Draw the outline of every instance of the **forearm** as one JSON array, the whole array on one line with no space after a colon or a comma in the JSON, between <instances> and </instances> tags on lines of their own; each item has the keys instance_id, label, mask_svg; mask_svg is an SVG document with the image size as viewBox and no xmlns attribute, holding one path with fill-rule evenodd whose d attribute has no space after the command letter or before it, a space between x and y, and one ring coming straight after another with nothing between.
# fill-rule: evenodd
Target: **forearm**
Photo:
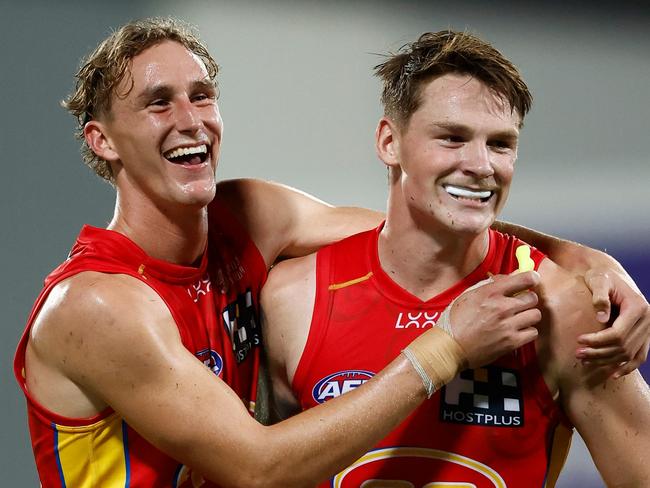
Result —
<instances>
[{"instance_id":1,"label":"forearm","mask_svg":"<svg viewBox=\"0 0 650 488\"><path fill-rule=\"evenodd\" d=\"M613 258L605 253L574 242L563 239L512 223L498 221L492 226L495 230L513 235L534 246L547 255L556 263L577 275L584 275L589 269L600 268L608 268L628 276L622 266Z\"/></svg>"},{"instance_id":2,"label":"forearm","mask_svg":"<svg viewBox=\"0 0 650 488\"><path fill-rule=\"evenodd\" d=\"M425 397L422 381L404 356L400 355L380 373L359 388L270 427L258 427L255 438L249 437L239 444L237 459L231 458L230 465L236 465L237 469L225 481L222 472L217 481L224 486L268 487L287 486L312 486L332 476L352 463L400 423Z\"/></svg>"},{"instance_id":3,"label":"forearm","mask_svg":"<svg viewBox=\"0 0 650 488\"><path fill-rule=\"evenodd\" d=\"M286 258L303 256L316 251L320 248L343 239L351 235L376 227L386 216L382 213L374 210L358 207L328 207L322 206L309 213L305 213L302 220L294 227L295 240L282 251L282 257Z\"/></svg>"}]
</instances>

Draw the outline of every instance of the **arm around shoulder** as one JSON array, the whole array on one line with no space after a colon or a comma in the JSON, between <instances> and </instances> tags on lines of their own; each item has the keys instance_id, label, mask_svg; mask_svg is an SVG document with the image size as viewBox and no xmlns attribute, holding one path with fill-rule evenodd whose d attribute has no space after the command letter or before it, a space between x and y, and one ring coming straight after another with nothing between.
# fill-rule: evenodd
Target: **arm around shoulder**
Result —
<instances>
[{"instance_id":1,"label":"arm around shoulder","mask_svg":"<svg viewBox=\"0 0 650 488\"><path fill-rule=\"evenodd\" d=\"M647 486L650 481L650 466L644 458L650 447L650 391L647 384L637 371L617 380L608 379L608 370L596 365L584 364L575 358L574 353L579 335L600 330L603 326L596 319L591 303L589 291L582 280L568 274L549 261L545 261L540 269L543 279L543 297L547 326L540 340L540 358L550 389L557 388L563 408L585 441L596 465L608 486L641 487Z\"/></svg>"},{"instance_id":2,"label":"arm around shoulder","mask_svg":"<svg viewBox=\"0 0 650 488\"><path fill-rule=\"evenodd\" d=\"M383 217L382 213L362 208L333 206L311 195L291 187L277 183L255 179L235 179L221 182L217 188L216 198L223 203L238 217L261 252L266 262L270 266L280 257L295 257L307 255L321 247L358 232L369 229L379 224Z\"/></svg>"}]
</instances>

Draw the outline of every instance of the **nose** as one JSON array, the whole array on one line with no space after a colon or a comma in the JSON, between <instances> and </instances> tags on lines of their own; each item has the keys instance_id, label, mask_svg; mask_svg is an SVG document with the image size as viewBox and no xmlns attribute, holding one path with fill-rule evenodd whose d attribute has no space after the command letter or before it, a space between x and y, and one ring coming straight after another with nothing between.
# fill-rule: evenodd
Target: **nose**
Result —
<instances>
[{"instance_id":1,"label":"nose","mask_svg":"<svg viewBox=\"0 0 650 488\"><path fill-rule=\"evenodd\" d=\"M200 129L202 125L202 121L198 109L189 98L184 98L178 102L176 109L176 125L179 132L194 133Z\"/></svg>"},{"instance_id":2,"label":"nose","mask_svg":"<svg viewBox=\"0 0 650 488\"><path fill-rule=\"evenodd\" d=\"M466 144L461 155L462 161L461 167L464 172L478 178L484 178L494 175L494 170L491 158L491 154L488 147L484 143L477 141L473 141L473 142Z\"/></svg>"}]
</instances>

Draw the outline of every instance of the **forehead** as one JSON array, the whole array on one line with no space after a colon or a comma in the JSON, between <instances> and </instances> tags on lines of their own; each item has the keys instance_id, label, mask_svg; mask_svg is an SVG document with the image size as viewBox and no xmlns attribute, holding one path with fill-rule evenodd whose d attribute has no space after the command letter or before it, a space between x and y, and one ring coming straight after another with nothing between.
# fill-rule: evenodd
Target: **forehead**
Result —
<instances>
[{"instance_id":1,"label":"forehead","mask_svg":"<svg viewBox=\"0 0 650 488\"><path fill-rule=\"evenodd\" d=\"M131 60L129 71L120 84L127 89L132 86L132 93L147 87L161 84L170 85L189 81L202 80L209 76L205 65L201 59L182 45L173 41L164 41L146 49Z\"/></svg>"},{"instance_id":2,"label":"forehead","mask_svg":"<svg viewBox=\"0 0 650 488\"><path fill-rule=\"evenodd\" d=\"M420 95L420 106L413 116L420 115L428 118L443 119L447 121L461 122L478 117L503 126L516 127L520 126L520 118L516 110L512 111L510 103L482 82L472 76L452 73L438 77L426 83L422 88Z\"/></svg>"}]
</instances>

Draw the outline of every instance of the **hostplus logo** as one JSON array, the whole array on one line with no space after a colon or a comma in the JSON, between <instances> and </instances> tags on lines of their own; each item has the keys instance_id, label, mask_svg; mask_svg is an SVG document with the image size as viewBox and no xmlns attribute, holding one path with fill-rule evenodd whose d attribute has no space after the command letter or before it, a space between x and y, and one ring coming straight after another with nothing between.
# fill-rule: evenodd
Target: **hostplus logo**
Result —
<instances>
[{"instance_id":1,"label":"hostplus logo","mask_svg":"<svg viewBox=\"0 0 650 488\"><path fill-rule=\"evenodd\" d=\"M441 390L440 418L442 422L484 426L507 427L522 427L524 423L523 400L523 392L520 375L516 370L489 365L483 368L464 371Z\"/></svg>"},{"instance_id":2,"label":"hostplus logo","mask_svg":"<svg viewBox=\"0 0 650 488\"><path fill-rule=\"evenodd\" d=\"M228 304L222 311L222 316L223 324L231 340L237 363L242 362L247 356L252 347L261 345L261 337L257 309L253 300L252 290L248 289L245 293L238 295L235 300Z\"/></svg>"}]
</instances>

